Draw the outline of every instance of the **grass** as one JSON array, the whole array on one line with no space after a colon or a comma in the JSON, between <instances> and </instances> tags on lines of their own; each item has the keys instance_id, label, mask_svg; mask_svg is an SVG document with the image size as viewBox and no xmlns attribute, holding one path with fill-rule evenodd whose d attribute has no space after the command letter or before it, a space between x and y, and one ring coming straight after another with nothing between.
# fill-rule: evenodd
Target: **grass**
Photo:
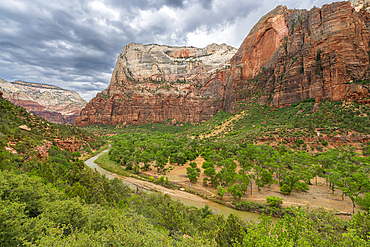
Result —
<instances>
[{"instance_id":1,"label":"grass","mask_svg":"<svg viewBox=\"0 0 370 247\"><path fill-rule=\"evenodd\" d=\"M97 155L108 148L108 145L105 145L99 148L99 149L94 152L90 154L86 157L83 158L83 161L85 161Z\"/></svg>"},{"instance_id":2,"label":"grass","mask_svg":"<svg viewBox=\"0 0 370 247\"><path fill-rule=\"evenodd\" d=\"M132 174L127 172L123 167L119 165L115 162L110 160L107 152L102 155L95 160L95 163L99 165L103 168L113 173L119 174L120 175L130 177L134 175ZM136 179L136 176L135 177Z\"/></svg>"}]
</instances>

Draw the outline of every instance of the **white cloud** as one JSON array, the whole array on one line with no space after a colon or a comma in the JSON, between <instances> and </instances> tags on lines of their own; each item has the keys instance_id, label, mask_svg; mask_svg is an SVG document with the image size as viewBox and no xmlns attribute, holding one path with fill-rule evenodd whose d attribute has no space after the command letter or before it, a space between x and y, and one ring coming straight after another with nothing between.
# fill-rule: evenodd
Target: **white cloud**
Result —
<instances>
[{"instance_id":1,"label":"white cloud","mask_svg":"<svg viewBox=\"0 0 370 247\"><path fill-rule=\"evenodd\" d=\"M319 7L327 1L321 0L232 0L228 1L220 0L197 1L193 0L180 1L150 0L125 1L119 0L69 0L59 1L37 0L16 0L12 1L0 0L0 77L10 81L16 79L51 84L77 91L87 100L107 87L118 55L124 46L132 42L145 43L155 43L175 46L182 45L204 47L212 43L225 43L238 48L252 27L261 17L278 5L286 5L290 8L311 8L315 5Z\"/></svg>"}]
</instances>

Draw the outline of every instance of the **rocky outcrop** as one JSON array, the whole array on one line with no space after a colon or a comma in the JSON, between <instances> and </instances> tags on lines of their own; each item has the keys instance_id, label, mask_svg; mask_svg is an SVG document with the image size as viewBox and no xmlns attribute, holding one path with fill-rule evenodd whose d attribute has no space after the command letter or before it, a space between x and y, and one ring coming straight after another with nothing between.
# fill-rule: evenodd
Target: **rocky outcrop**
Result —
<instances>
[{"instance_id":1,"label":"rocky outcrop","mask_svg":"<svg viewBox=\"0 0 370 247\"><path fill-rule=\"evenodd\" d=\"M305 10L290 10L285 7L280 6L262 18L254 27L246 38L236 54L231 60L231 75L227 82L225 109L232 112L238 103L247 100L257 101L261 104L267 104L277 107L281 107L307 99L314 98L318 101L325 100L361 99L369 95L369 88L366 84L369 80L369 42L370 16L364 9L359 9L359 12L352 8L350 2L339 2L328 5L324 5L322 9L314 8L309 11Z\"/></svg>"},{"instance_id":2,"label":"rocky outcrop","mask_svg":"<svg viewBox=\"0 0 370 247\"><path fill-rule=\"evenodd\" d=\"M82 108L86 105L86 101L79 96L78 93L71 91L62 89L58 87L49 85L24 82L20 81L10 82L0 79L0 89L4 92L3 97L18 106L24 107L28 111L49 121L54 123L65 124L72 124L74 123Z\"/></svg>"},{"instance_id":3,"label":"rocky outcrop","mask_svg":"<svg viewBox=\"0 0 370 247\"><path fill-rule=\"evenodd\" d=\"M219 45L213 44L202 49L191 47L174 47L155 45L131 44L124 48L122 53L118 57L109 87L90 101L81 112L81 116L77 120L77 125L98 124L140 123L153 122L162 122L168 119L175 119L180 122L197 122L209 119L223 107L224 90L230 58L235 54L236 49L225 44Z\"/></svg>"},{"instance_id":4,"label":"rocky outcrop","mask_svg":"<svg viewBox=\"0 0 370 247\"><path fill-rule=\"evenodd\" d=\"M153 45L129 44L118 58L109 87L88 103L77 120L78 125L156 122L162 122L168 119L175 119L180 122L198 122L206 120L222 109L232 112L237 111L244 102L252 101L276 107L284 107L313 97L316 101L354 99L359 102L369 96L370 88L369 44L370 14L366 12L367 1L352 1L356 8L352 8L351 2L338 2L325 5L320 9L315 7L310 10L292 10L280 5L263 17L253 28L233 57L234 50L224 45L212 45L203 49L188 47L181 48ZM231 57L229 69L228 61Z\"/></svg>"},{"instance_id":5,"label":"rocky outcrop","mask_svg":"<svg viewBox=\"0 0 370 247\"><path fill-rule=\"evenodd\" d=\"M362 9L366 10L368 13L370 10L370 0L350 0L352 7L355 8L356 11L360 11Z\"/></svg>"}]
</instances>

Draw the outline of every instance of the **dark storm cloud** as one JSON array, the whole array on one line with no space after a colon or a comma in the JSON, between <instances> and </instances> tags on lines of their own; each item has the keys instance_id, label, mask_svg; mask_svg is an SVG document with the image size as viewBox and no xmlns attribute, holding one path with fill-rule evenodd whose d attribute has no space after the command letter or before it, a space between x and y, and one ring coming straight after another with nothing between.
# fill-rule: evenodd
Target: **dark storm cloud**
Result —
<instances>
[{"instance_id":1,"label":"dark storm cloud","mask_svg":"<svg viewBox=\"0 0 370 247\"><path fill-rule=\"evenodd\" d=\"M60 1L32 0L6 1L0 0L0 77L10 81L17 79L50 84L77 91L88 100L107 87L118 55L124 46L132 42L143 43L156 43L170 45L185 45L204 46L211 43L227 43L238 47L249 30L260 17L279 4L284 4L290 7L312 7L315 3L318 7L322 1L308 1L298 0L273 1L231 0L227 1L215 0L198 1L194 0L140 0L132 1L112 0L78 1L68 0Z\"/></svg>"}]
</instances>

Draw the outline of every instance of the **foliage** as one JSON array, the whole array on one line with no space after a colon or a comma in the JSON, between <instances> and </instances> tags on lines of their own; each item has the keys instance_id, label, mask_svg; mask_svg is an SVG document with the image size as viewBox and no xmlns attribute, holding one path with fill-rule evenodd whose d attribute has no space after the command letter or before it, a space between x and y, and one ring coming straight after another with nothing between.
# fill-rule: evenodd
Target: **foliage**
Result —
<instances>
[{"instance_id":1,"label":"foliage","mask_svg":"<svg viewBox=\"0 0 370 247\"><path fill-rule=\"evenodd\" d=\"M63 140L72 139L81 140L84 145L91 148L96 149L103 145L105 142L101 137L97 137L92 133L75 126L56 124L48 122L42 118L29 114L24 108L16 106L4 99L0 97L0 115L2 116L0 120L0 130L1 148L9 142L16 143L15 148L19 154L29 157L34 155L34 147L44 144L45 141L55 142L55 139ZM24 125L26 125L30 130L25 130L18 127Z\"/></svg>"},{"instance_id":2,"label":"foliage","mask_svg":"<svg viewBox=\"0 0 370 247\"><path fill-rule=\"evenodd\" d=\"M198 168L196 162L191 162L189 165L191 166L186 168L188 179L189 177L190 182L195 183L196 183L200 175L201 170Z\"/></svg>"},{"instance_id":3,"label":"foliage","mask_svg":"<svg viewBox=\"0 0 370 247\"><path fill-rule=\"evenodd\" d=\"M279 197L273 196L267 196L266 199L267 204L272 207L280 207L282 204L283 203L283 199Z\"/></svg>"},{"instance_id":4,"label":"foliage","mask_svg":"<svg viewBox=\"0 0 370 247\"><path fill-rule=\"evenodd\" d=\"M280 187L280 191L284 194L287 195L291 194L292 190L290 186L286 184L284 184Z\"/></svg>"},{"instance_id":5,"label":"foliage","mask_svg":"<svg viewBox=\"0 0 370 247\"><path fill-rule=\"evenodd\" d=\"M254 145L251 141L255 136L251 135L273 130L280 134L288 128L312 128L310 134L316 135L314 127L345 128L363 133L369 130L368 116L351 113L355 111L366 112L366 108L355 104L347 108L338 103L324 102L319 105L319 111L309 114L313 101L302 102L294 106L280 109L254 105L249 108L250 115L233 121L233 134L204 139L190 138L190 134L196 133L202 136L211 129L216 129L231 116L223 111L208 123L194 125L189 123L179 126L152 124L125 128L126 133L110 138L113 142L109 154L101 156L117 172L129 174L132 169L139 173L139 166L144 169L156 168L162 174L170 170L171 164L186 165L189 161L189 180L193 171L198 180L200 170L192 160L201 155L206 161L202 165L207 185L214 186L221 198L228 192L237 199L233 203L237 208L252 210L259 209L269 215L286 215L274 225L270 217L264 216L257 222L245 222L232 214L227 218L212 214L209 208L198 209L194 207L187 207L165 195L154 193L148 194L139 192L135 193L117 179L110 180L85 166L78 158L83 150L73 152L60 148L55 141L49 151L49 158L40 160L32 150L44 140L52 141L56 138L74 137L84 141L85 149L96 148L105 141L76 127L53 125L30 115L25 111L2 100L0 111L6 116L1 120L0 175L0 245L5 246L90 246L307 246L367 246L370 229L370 219L368 213L356 213L350 221L339 220L332 212L321 210L316 211L299 209L275 209L282 204L282 199L277 197L266 197L267 204L249 202L241 198L255 183L258 188L276 183L280 186L283 193L289 194L293 191L306 191L315 175L327 179L331 191L339 190L350 198L354 208L356 203L368 211L369 191L369 158L360 156L350 148L335 149L313 154L303 150L295 150L285 146ZM15 141L20 154L12 154L3 148L9 141ZM33 131L28 132L17 128L22 124L28 124ZM168 178L163 175L155 182L163 184L169 183ZM304 108L307 114L296 114ZM296 141L297 146L305 146L301 141ZM294 140L303 140L301 135ZM186 233L190 238L183 238ZM259 127L245 127L254 125Z\"/></svg>"}]
</instances>

